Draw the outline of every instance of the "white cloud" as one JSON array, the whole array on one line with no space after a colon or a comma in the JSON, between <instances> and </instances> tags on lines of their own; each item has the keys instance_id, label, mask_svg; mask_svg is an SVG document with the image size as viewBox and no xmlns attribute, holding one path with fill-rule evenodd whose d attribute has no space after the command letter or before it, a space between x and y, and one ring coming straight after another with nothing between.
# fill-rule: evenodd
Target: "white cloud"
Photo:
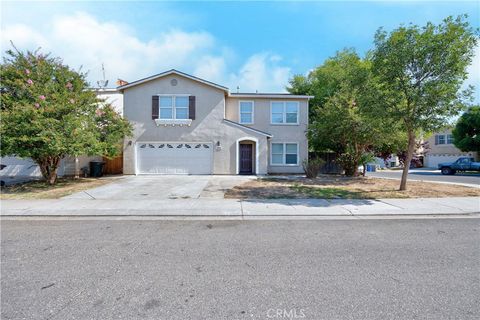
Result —
<instances>
[{"instance_id":1,"label":"white cloud","mask_svg":"<svg viewBox=\"0 0 480 320\"><path fill-rule=\"evenodd\" d=\"M20 48L31 47L39 46L39 44L46 44L47 40L38 32L27 26L22 24L14 24L3 29L1 33L2 41L1 43L2 51L4 51L11 48L10 40L14 41L14 45Z\"/></svg>"},{"instance_id":2,"label":"white cloud","mask_svg":"<svg viewBox=\"0 0 480 320\"><path fill-rule=\"evenodd\" d=\"M291 72L290 68L281 66L279 64L281 59L278 55L274 55L267 53L259 53L250 57L242 67L239 72L230 76L230 82L232 84L232 91L236 90L236 87L239 86L242 93L247 91L254 92L258 90L260 92L284 92L290 76Z\"/></svg>"},{"instance_id":3,"label":"white cloud","mask_svg":"<svg viewBox=\"0 0 480 320\"><path fill-rule=\"evenodd\" d=\"M155 38L144 40L135 35L135 30L119 22L101 21L90 15L82 12L78 12L72 15L57 16L39 28L24 24L7 25L2 29L1 42L4 50L10 47L9 41L12 40L19 49L34 49L40 47L56 56L63 57L65 62L75 69L83 66L83 71L89 71L88 78L93 85L102 77L100 64L104 63L107 77L110 81L110 86L114 86L116 77L131 81L173 68L178 69L229 87L235 92L237 84L244 91L283 91L290 74L290 68L280 66L281 57L275 54L265 53L255 54L248 58L238 72L228 70L228 61L234 56L232 49L221 46L212 34L204 31L188 32L177 29L166 30L159 33Z\"/></svg>"},{"instance_id":4,"label":"white cloud","mask_svg":"<svg viewBox=\"0 0 480 320\"><path fill-rule=\"evenodd\" d=\"M219 84L225 80L226 64L224 58L219 56L215 57L216 56L203 56L198 62L197 66L193 72L195 76L214 82L218 82Z\"/></svg>"}]
</instances>

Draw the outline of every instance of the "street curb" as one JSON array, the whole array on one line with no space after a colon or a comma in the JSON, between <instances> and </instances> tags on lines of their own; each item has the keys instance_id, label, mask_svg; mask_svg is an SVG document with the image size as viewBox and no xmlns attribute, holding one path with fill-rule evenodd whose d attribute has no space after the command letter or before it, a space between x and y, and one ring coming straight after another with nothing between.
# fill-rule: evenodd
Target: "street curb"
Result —
<instances>
[{"instance_id":1,"label":"street curb","mask_svg":"<svg viewBox=\"0 0 480 320\"><path fill-rule=\"evenodd\" d=\"M333 215L251 215L247 216L243 215L233 215L227 216L223 215L199 216L165 215L4 215L0 216L0 220L92 220L183 220L187 221L202 220L216 220L220 221L225 220L359 220L366 219L393 220L397 219L401 220L408 219L435 219L476 218L480 218L480 212L467 212L465 213L447 213L425 214L379 214Z\"/></svg>"}]
</instances>

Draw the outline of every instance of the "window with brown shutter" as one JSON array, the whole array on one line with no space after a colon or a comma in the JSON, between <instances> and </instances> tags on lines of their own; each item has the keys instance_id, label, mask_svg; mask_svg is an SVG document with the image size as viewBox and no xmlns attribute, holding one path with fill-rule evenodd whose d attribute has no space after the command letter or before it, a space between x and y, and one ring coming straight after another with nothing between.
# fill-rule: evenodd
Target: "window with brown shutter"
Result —
<instances>
[{"instance_id":1,"label":"window with brown shutter","mask_svg":"<svg viewBox=\"0 0 480 320\"><path fill-rule=\"evenodd\" d=\"M152 96L152 119L154 120L159 118L159 96Z\"/></svg>"},{"instance_id":2,"label":"window with brown shutter","mask_svg":"<svg viewBox=\"0 0 480 320\"><path fill-rule=\"evenodd\" d=\"M194 120L195 120L196 102L195 96L189 96L189 119Z\"/></svg>"}]
</instances>

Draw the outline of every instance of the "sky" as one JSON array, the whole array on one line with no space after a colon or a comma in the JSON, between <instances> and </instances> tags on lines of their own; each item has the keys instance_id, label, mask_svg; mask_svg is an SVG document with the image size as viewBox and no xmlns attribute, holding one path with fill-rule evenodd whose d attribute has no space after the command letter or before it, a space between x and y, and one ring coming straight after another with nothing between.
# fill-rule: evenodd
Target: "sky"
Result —
<instances>
[{"instance_id":1,"label":"sky","mask_svg":"<svg viewBox=\"0 0 480 320\"><path fill-rule=\"evenodd\" d=\"M373 35L380 26L389 32L400 25L412 23L424 26L428 21L439 23L447 16L467 13L472 26L480 28L480 1L366 1L272 2L164 2L154 1L132 2L127 1L85 2L64 1L48 2L1 1L1 45L2 53L11 47L10 40L17 48L33 50L39 47L44 51L63 58L65 63L76 69L88 71L88 79L94 86L102 77L102 62L110 87L114 87L117 78L132 81L174 68L228 87L234 92L238 89L242 92L283 92L293 74L306 74L336 52L345 48L354 48L361 56L373 47ZM476 57L470 69L467 83L480 87L480 45L476 50ZM479 90L475 90L476 102L480 102Z\"/></svg>"}]
</instances>

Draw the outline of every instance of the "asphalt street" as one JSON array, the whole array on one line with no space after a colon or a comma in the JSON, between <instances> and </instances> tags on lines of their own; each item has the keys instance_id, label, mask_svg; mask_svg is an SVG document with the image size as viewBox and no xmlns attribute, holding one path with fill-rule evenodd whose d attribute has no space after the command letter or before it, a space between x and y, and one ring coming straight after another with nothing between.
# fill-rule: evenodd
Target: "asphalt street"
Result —
<instances>
[{"instance_id":1,"label":"asphalt street","mask_svg":"<svg viewBox=\"0 0 480 320\"><path fill-rule=\"evenodd\" d=\"M480 219L419 219L414 220L338 220L292 221L175 221L53 220L1 221L1 319L282 319L436 319L478 319L480 315Z\"/></svg>"},{"instance_id":2,"label":"asphalt street","mask_svg":"<svg viewBox=\"0 0 480 320\"><path fill-rule=\"evenodd\" d=\"M470 173L457 173L454 175L442 175L439 171L419 169L414 169L409 172L408 178L414 180L435 181L455 183L462 183L476 185L480 185L480 174ZM402 171L400 170L390 170L380 171L382 170L375 172L367 172L367 176L377 177L382 178L390 178L401 179Z\"/></svg>"}]
</instances>

